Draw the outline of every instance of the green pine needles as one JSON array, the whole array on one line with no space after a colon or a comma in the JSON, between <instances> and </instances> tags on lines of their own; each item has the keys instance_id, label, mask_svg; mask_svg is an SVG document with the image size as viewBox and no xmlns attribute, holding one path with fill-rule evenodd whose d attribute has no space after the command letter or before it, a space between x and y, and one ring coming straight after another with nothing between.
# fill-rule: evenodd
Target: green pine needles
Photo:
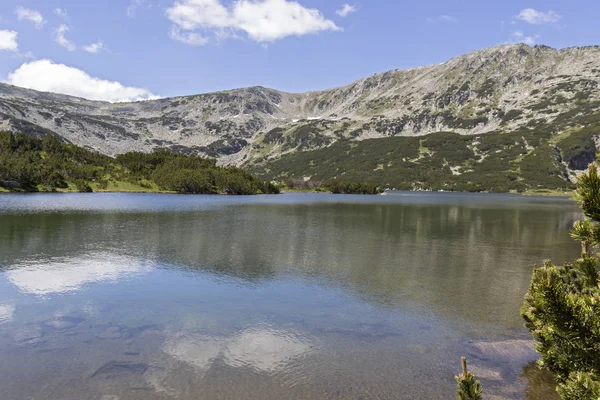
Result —
<instances>
[{"instance_id":1,"label":"green pine needles","mask_svg":"<svg viewBox=\"0 0 600 400\"><path fill-rule=\"evenodd\" d=\"M553 265L550 261L546 261L542 267L536 267L521 312L527 327L533 334L537 350L541 355L539 366L555 374L558 392L564 400L600 400L600 258L591 250L600 244L600 177L598 173L599 161L590 164L587 172L578 177L576 193L576 197L586 217L584 221L576 222L570 233L573 238L581 243L581 257L576 261L560 266Z\"/></svg>"},{"instance_id":2,"label":"green pine needles","mask_svg":"<svg viewBox=\"0 0 600 400\"><path fill-rule=\"evenodd\" d=\"M455 377L458 385L457 400L482 400L482 395L483 391L479 381L475 380L475 376L467 370L467 361L465 357L462 357L462 374Z\"/></svg>"}]
</instances>

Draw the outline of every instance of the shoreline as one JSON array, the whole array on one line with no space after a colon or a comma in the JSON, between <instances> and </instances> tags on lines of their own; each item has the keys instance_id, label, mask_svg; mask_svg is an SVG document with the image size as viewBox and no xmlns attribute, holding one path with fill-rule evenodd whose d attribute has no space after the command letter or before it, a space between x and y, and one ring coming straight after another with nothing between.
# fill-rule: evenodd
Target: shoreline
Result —
<instances>
[{"instance_id":1,"label":"shoreline","mask_svg":"<svg viewBox=\"0 0 600 400\"><path fill-rule=\"evenodd\" d=\"M440 193L463 194L498 194L515 195L533 197L552 197L571 198L574 192L549 191L527 191L522 193L510 192L466 192L444 191L414 190L404 190L396 191L388 190L378 194L372 194L370 195L385 196L393 195L392 192L404 192L413 194L420 193ZM75 190L38 191L9 190L0 186L0 195L5 194L61 194L84 193L110 193L133 194L166 194L185 195L187 194L171 191L153 190L136 190L138 189L129 190L125 189L121 190L96 190L92 192L79 192ZM330 191L301 189L282 189L280 194L293 194L297 193L312 194L334 194ZM215 196L240 196L221 193L215 194L205 194ZM259 196L263 193L261 193L248 196ZM349 195L357 195L359 194L347 193Z\"/></svg>"}]
</instances>

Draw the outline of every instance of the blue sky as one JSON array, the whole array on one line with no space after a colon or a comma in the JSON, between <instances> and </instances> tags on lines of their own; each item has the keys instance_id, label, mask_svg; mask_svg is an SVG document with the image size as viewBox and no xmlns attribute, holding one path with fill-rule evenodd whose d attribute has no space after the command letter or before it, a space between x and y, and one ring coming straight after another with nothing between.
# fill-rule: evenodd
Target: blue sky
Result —
<instances>
[{"instance_id":1,"label":"blue sky","mask_svg":"<svg viewBox=\"0 0 600 400\"><path fill-rule=\"evenodd\" d=\"M441 62L470 51L504 43L522 42L561 47L600 44L599 25L600 1L444 0L403 1L381 0L173 0L3 0L0 5L0 80L22 86L112 101L193 94L256 85L297 92L340 86L375 73L397 68L402 69Z\"/></svg>"}]
</instances>

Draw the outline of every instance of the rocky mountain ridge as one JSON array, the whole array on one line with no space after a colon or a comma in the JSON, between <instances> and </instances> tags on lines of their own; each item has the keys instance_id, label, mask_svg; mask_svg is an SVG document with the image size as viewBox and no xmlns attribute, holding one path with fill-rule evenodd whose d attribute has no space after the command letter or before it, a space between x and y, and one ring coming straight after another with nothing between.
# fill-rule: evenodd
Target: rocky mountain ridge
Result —
<instances>
[{"instance_id":1,"label":"rocky mountain ridge","mask_svg":"<svg viewBox=\"0 0 600 400\"><path fill-rule=\"evenodd\" d=\"M51 132L70 142L111 155L132 151L150 151L156 148L169 148L181 152L204 154L218 159L220 164L265 165L299 152L325 149L336 143L378 138L422 136L437 132L453 132L461 135L502 134L532 127L551 126L560 119L564 126L566 112L573 125L565 125L564 130L577 129L579 122L574 118L598 113L600 98L600 46L576 47L557 50L546 46L529 46L520 44L497 46L472 52L440 64L406 70L395 70L373 75L343 87L321 91L295 94L259 87L253 87L200 95L127 103L111 103L92 101L57 94L45 93L0 84L0 128L40 135Z\"/></svg>"}]
</instances>

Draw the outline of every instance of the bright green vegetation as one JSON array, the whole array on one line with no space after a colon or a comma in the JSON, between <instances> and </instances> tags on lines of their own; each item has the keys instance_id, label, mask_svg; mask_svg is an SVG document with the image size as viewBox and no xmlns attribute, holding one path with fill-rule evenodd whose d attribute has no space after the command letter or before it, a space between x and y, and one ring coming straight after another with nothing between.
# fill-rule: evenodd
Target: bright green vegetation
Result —
<instances>
[{"instance_id":1,"label":"bright green vegetation","mask_svg":"<svg viewBox=\"0 0 600 400\"><path fill-rule=\"evenodd\" d=\"M441 132L419 137L397 136L357 141L342 139L325 148L287 154L278 159L257 163L252 169L260 175L268 179L281 180L309 176L315 180L325 181L338 180L367 183L381 187L408 190L427 190L509 192L529 193L570 191L574 187L568 178L570 171L584 170L593 159L596 148L592 137L600 131L600 115L597 111L600 103L582 103L576 111L569 111L559 115L555 123L550 124L542 120L534 120L528 126L511 131L496 131L478 135L461 135L451 132ZM515 112L511 117L516 119L520 114Z\"/></svg>"},{"instance_id":2,"label":"bright green vegetation","mask_svg":"<svg viewBox=\"0 0 600 400\"><path fill-rule=\"evenodd\" d=\"M540 367L554 373L558 384L557 390L564 400L597 400L600 396L600 260L598 254L593 253L592 248L600 244L600 177L598 173L599 161L589 166L588 172L578 178L576 196L586 217L583 222L576 222L571 232L572 237L581 242L582 252L580 259L562 266L555 266L549 261L534 270L531 284L522 309L522 315L536 342L536 348L542 357L539 363Z\"/></svg>"},{"instance_id":3,"label":"bright green vegetation","mask_svg":"<svg viewBox=\"0 0 600 400\"><path fill-rule=\"evenodd\" d=\"M135 152L120 155L114 158L95 153L71 144L65 144L51 134L47 135L42 139L34 138L25 134L15 134L8 132L0 132L0 188L32 192L39 191L76 191L81 192L104 191L151 192L170 192L196 194L230 194L245 195L267 193L278 193L279 189L271 183L263 181L243 170L235 167L217 167L214 160L174 153L170 151L158 151L150 154Z\"/></svg>"}]
</instances>

